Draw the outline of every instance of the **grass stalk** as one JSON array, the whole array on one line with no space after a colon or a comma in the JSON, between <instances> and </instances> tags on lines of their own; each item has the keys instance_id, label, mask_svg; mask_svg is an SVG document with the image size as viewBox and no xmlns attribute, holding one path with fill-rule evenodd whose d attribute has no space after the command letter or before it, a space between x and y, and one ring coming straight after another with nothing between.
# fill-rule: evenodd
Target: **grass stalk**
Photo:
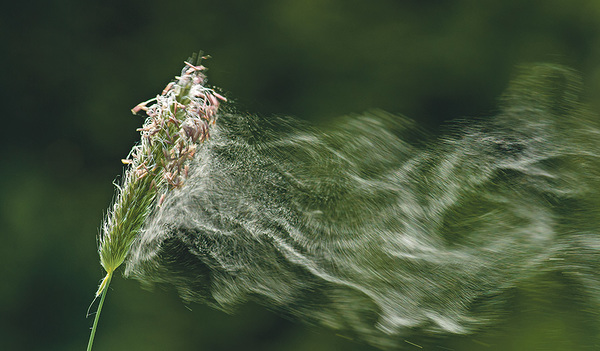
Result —
<instances>
[{"instance_id":1,"label":"grass stalk","mask_svg":"<svg viewBox=\"0 0 600 351\"><path fill-rule=\"evenodd\" d=\"M94 339L103 305L108 289L110 282L112 278L112 272L106 274L106 276L100 286L99 290L101 297L97 311L94 320L92 328L87 347L87 351L91 351L92 349Z\"/></svg>"}]
</instances>

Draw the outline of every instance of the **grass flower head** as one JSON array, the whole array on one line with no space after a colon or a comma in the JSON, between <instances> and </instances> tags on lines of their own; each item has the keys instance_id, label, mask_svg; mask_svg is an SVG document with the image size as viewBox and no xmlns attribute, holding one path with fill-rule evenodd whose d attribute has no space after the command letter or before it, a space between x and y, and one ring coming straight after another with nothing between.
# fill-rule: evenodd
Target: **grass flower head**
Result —
<instances>
[{"instance_id":1,"label":"grass flower head","mask_svg":"<svg viewBox=\"0 0 600 351\"><path fill-rule=\"evenodd\" d=\"M212 89L206 87L205 67L200 63L204 57L197 55L186 62L180 76L166 86L162 93L154 98L139 104L131 110L135 114L144 113L148 116L142 127L137 130L141 132L141 140L122 161L126 166L122 183L118 185L116 199L104 221L99 240L99 251L100 261L107 274L96 292L96 297L102 296L88 347L90 351L99 314L104 298L105 291L109 284L113 273L125 260L132 243L143 228L145 221L152 212L162 204L168 192L183 185L188 173L188 161L194 157L197 145L208 138L211 126L215 124L220 102L227 100Z\"/></svg>"}]
</instances>

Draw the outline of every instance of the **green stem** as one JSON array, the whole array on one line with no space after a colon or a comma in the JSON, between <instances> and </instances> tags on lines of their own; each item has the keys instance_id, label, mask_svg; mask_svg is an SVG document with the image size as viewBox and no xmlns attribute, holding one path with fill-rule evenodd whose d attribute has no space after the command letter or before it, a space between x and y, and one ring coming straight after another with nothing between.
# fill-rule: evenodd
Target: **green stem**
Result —
<instances>
[{"instance_id":1,"label":"green stem","mask_svg":"<svg viewBox=\"0 0 600 351\"><path fill-rule=\"evenodd\" d=\"M100 315L103 305L108 289L112 277L112 273L110 271L104 279L102 283L100 288L101 298L96 314L93 325L88 344L87 351L91 351L92 349L93 342L97 327Z\"/></svg>"}]
</instances>

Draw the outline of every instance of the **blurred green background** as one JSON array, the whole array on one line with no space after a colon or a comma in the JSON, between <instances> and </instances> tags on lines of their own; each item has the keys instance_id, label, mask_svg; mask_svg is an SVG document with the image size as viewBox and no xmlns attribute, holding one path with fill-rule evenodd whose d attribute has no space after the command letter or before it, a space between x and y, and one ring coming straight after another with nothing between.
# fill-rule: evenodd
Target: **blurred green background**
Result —
<instances>
[{"instance_id":1,"label":"blurred green background","mask_svg":"<svg viewBox=\"0 0 600 351\"><path fill-rule=\"evenodd\" d=\"M93 318L86 318L86 311L103 273L97 258L96 241L99 225L115 191L112 182L122 172L121 160L140 136L135 130L143 120L130 114L130 108L160 92L192 52L202 50L214 58L207 62L210 83L223 89L240 109L267 115L292 115L317 122L375 107L409 116L434 132L445 120L494 115L497 100L518 64L543 61L566 64L582 72L594 97L597 92L600 56L600 2L596 0L417 1L291 0L249 1L12 1L4 3L0 14L2 114L0 184L0 260L0 350L84 350ZM374 349L336 336L332 332L285 321L262 308L249 304L232 317L200 305L185 306L172 291L145 291L135 281L113 279L96 339L95 350L370 350ZM533 299L524 295L512 320L510 335L482 341L476 336L435 344L430 350L575 350L585 331L568 332L570 318L551 312L524 313ZM555 294L553 287L545 287L548 295ZM419 349L407 343L407 349Z\"/></svg>"}]
</instances>

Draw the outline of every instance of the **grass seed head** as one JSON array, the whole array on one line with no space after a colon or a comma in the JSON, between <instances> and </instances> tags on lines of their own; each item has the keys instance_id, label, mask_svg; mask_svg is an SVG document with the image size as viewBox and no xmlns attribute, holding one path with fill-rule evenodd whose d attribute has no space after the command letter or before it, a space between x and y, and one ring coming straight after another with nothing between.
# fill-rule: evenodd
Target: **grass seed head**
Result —
<instances>
[{"instance_id":1,"label":"grass seed head","mask_svg":"<svg viewBox=\"0 0 600 351\"><path fill-rule=\"evenodd\" d=\"M131 110L135 115L144 112L147 117L142 127L137 129L141 135L141 142L133 147L128 157L122 160L126 167L122 183L117 188L116 199L104 221L99 239L99 251L101 263L109 276L124 262L132 242L143 228L146 219L164 200L168 192L183 185L189 169L187 162L194 157L197 144L201 143L209 137L210 127L215 124L220 103L226 101L224 97L206 86L206 67L199 63L206 57L185 61L181 75L167 85L160 95L139 104ZM101 285L98 296L105 285Z\"/></svg>"}]
</instances>

